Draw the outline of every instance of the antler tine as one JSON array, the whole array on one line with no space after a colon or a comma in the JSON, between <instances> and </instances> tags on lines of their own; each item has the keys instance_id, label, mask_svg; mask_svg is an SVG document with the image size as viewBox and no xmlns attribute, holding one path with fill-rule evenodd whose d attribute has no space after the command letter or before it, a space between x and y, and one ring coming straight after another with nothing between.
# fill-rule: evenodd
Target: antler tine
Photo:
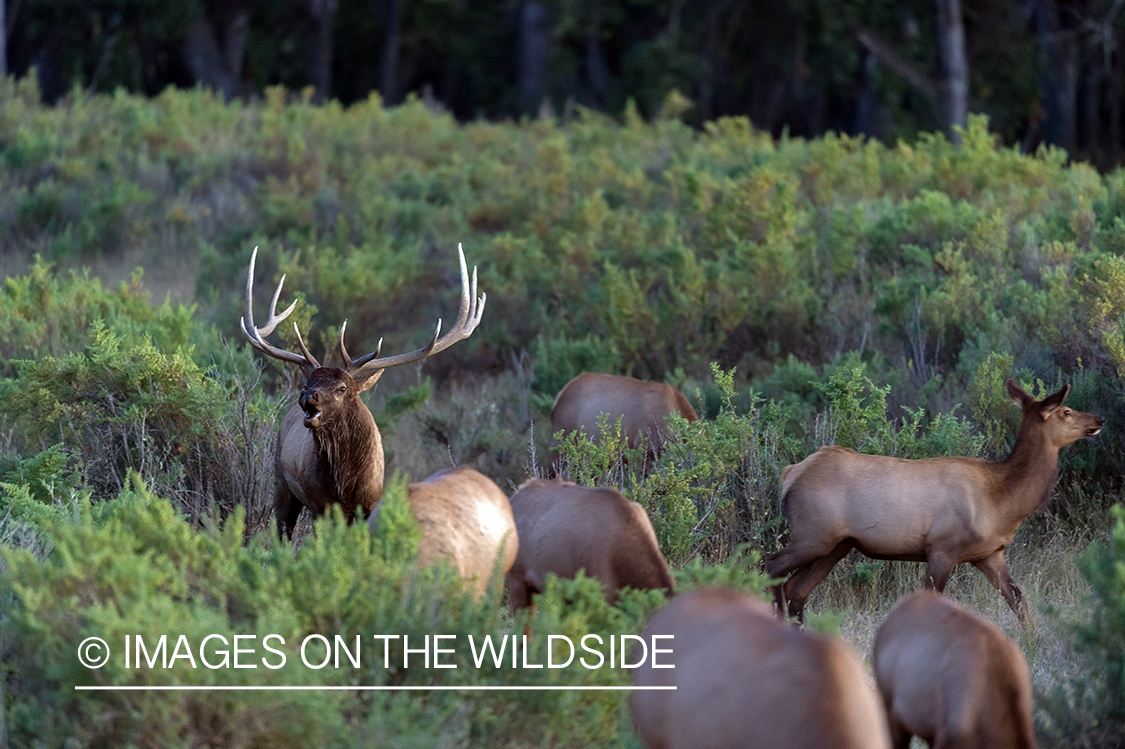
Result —
<instances>
[{"instance_id":1,"label":"antler tine","mask_svg":"<svg viewBox=\"0 0 1125 749\"><path fill-rule=\"evenodd\" d=\"M296 322L293 323L293 324L300 349L305 359L312 364L313 368L318 368L321 366L317 359L313 356L306 346L304 342Z\"/></svg>"},{"instance_id":2,"label":"antler tine","mask_svg":"<svg viewBox=\"0 0 1125 749\"><path fill-rule=\"evenodd\" d=\"M269 319L264 327L260 328L254 325L253 312L253 281L258 247L254 248L250 262L247 280L246 301L246 313L240 320L241 329L253 347L265 354L281 360L297 364L305 368L311 366L315 368L320 366L316 360L306 349L298 331L298 340L305 355L301 355L271 346L263 337L269 335L279 323L285 320L296 307L296 299L280 316L276 312L276 305L281 292L285 276L283 275L275 291L270 307Z\"/></svg>"},{"instance_id":3,"label":"antler tine","mask_svg":"<svg viewBox=\"0 0 1125 749\"><path fill-rule=\"evenodd\" d=\"M378 359L379 349L355 360L345 359L349 373L354 375L359 373L385 369L414 362L435 354L470 336L479 324L483 314L486 298L483 293L477 298L477 273L474 265L471 282L462 246L458 247L462 291L460 305L457 318L453 326L444 336L440 336L442 322L439 318L434 334L427 345L412 352Z\"/></svg>"},{"instance_id":4,"label":"antler tine","mask_svg":"<svg viewBox=\"0 0 1125 749\"><path fill-rule=\"evenodd\" d=\"M356 366L356 362L352 360L345 347L344 339L346 327L348 321L346 318L341 326L339 342L339 350L345 369L349 370ZM384 338L380 338L373 354L367 355L373 358L379 355Z\"/></svg>"}]
</instances>

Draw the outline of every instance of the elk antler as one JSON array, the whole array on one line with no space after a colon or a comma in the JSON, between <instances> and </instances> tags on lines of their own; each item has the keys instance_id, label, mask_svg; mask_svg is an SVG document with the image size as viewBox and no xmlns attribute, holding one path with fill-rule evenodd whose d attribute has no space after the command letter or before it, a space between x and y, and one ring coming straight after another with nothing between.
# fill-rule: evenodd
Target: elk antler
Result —
<instances>
[{"instance_id":1,"label":"elk antler","mask_svg":"<svg viewBox=\"0 0 1125 749\"><path fill-rule=\"evenodd\" d=\"M265 341L264 337L270 334L278 324L285 320L292 312L296 305L296 300L278 316L276 307L286 275L281 276L270 305L269 319L264 327L259 328L254 325L252 306L252 293L257 247L255 247L249 266L246 293L246 315L240 319L241 329L253 347L266 354L275 358L300 365L307 372L321 366L314 356L310 353L303 341L299 329L294 322L294 327L302 354L298 354L277 348Z\"/></svg>"},{"instance_id":2,"label":"elk antler","mask_svg":"<svg viewBox=\"0 0 1125 749\"><path fill-rule=\"evenodd\" d=\"M459 341L468 338L480 323L486 301L486 294L482 293L478 300L476 266L473 270L471 286L463 249L459 243L458 247L462 288L461 300L457 320L447 334L439 339L442 324L439 318L434 334L428 344L412 352L382 358L378 358L381 350L382 338L379 342L375 351L353 360L347 353L344 343L344 332L346 328L346 320L341 328L339 348L347 373L352 376L363 374L369 378L386 369L418 361L443 351Z\"/></svg>"}]
</instances>

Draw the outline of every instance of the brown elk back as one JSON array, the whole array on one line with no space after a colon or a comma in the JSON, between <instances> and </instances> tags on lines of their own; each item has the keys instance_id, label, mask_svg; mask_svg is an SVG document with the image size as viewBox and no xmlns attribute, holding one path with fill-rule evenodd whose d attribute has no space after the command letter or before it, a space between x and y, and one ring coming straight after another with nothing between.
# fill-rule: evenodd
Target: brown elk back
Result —
<instances>
[{"instance_id":1,"label":"brown elk back","mask_svg":"<svg viewBox=\"0 0 1125 749\"><path fill-rule=\"evenodd\" d=\"M601 438L597 423L600 414L608 414L608 423L612 427L620 416L622 432L630 448L636 448L643 436L652 449L652 454L660 453L667 416L676 412L689 421L696 421L699 417L684 395L666 383L648 382L629 377L597 373L583 373L566 384L557 396L551 413L552 433L562 430L569 432L582 429L594 442ZM552 440L552 451L558 444Z\"/></svg>"},{"instance_id":2,"label":"brown elk back","mask_svg":"<svg viewBox=\"0 0 1125 749\"><path fill-rule=\"evenodd\" d=\"M962 749L1034 749L1032 689L1028 665L1020 648L1002 633L996 625L932 591L922 591L903 598L889 614L876 635L873 660L878 687L888 714L892 737L897 747L908 747L911 735L920 737L936 749L955 747Z\"/></svg>"},{"instance_id":3,"label":"brown elk back","mask_svg":"<svg viewBox=\"0 0 1125 749\"><path fill-rule=\"evenodd\" d=\"M463 466L442 470L419 482L409 484L407 491L412 512L421 529L419 564L424 567L442 558L448 559L464 578L475 579L474 588L478 596L484 596L494 571L503 577L513 565L520 544L508 497L493 481L474 469ZM369 519L369 528L374 534L378 523L378 507Z\"/></svg>"},{"instance_id":4,"label":"brown elk back","mask_svg":"<svg viewBox=\"0 0 1125 749\"><path fill-rule=\"evenodd\" d=\"M673 649L672 655L660 655L661 663L674 663L676 668L652 669L650 660L635 672L635 686L676 686L676 691L634 691L631 700L633 721L639 735L651 749L725 749L729 747L787 747L793 749L882 749L890 747L885 719L860 660L840 640L812 634L781 623L764 603L742 592L720 588L704 588L679 595L652 618L642 635L648 643L652 635L673 635L674 640L658 640L659 647Z\"/></svg>"},{"instance_id":5,"label":"brown elk back","mask_svg":"<svg viewBox=\"0 0 1125 749\"><path fill-rule=\"evenodd\" d=\"M533 479L524 483L511 498L511 506L520 539L519 552L508 575L512 607L518 608L530 605L532 594L543 592L547 573L553 573L563 578L572 578L581 570L600 581L610 603L614 603L622 587L672 590L673 582L667 563L660 551L651 523L643 507L611 488L593 488L555 479Z\"/></svg>"}]
</instances>

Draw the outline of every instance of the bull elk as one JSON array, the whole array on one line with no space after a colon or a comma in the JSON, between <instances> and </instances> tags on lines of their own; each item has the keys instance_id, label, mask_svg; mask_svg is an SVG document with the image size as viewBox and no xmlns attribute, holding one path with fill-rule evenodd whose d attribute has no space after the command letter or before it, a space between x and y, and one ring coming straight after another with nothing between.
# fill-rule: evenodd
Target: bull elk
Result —
<instances>
[{"instance_id":1,"label":"bull elk","mask_svg":"<svg viewBox=\"0 0 1125 749\"><path fill-rule=\"evenodd\" d=\"M271 357L300 366L306 379L297 403L283 417L279 431L276 465L275 511L279 533L290 536L303 505L317 517L333 504L339 504L350 524L360 510L365 519L382 495L384 479L384 458L381 437L373 416L359 396L374 385L386 369L419 361L444 350L470 336L480 322L487 296L476 294L477 282L475 266L470 284L464 255L459 245L462 291L458 317L451 330L441 337L441 319L428 344L412 352L380 358L382 339L374 352L352 359L343 343L347 320L340 329L339 351L344 367L323 367L309 351L294 323L300 354L273 347L265 338L294 311L296 301L280 314L275 311L285 277L280 279L270 305L268 322L262 327L256 326L253 315L253 284L257 247L252 255L247 279L245 316L241 320L241 330L254 348Z\"/></svg>"},{"instance_id":2,"label":"bull elk","mask_svg":"<svg viewBox=\"0 0 1125 749\"><path fill-rule=\"evenodd\" d=\"M621 419L621 430L629 448L635 448L644 440L648 446L648 457L652 459L661 452L664 441L663 432L666 418L671 414L678 414L690 422L698 420L698 415L685 396L669 384L643 381L630 377L588 372L579 375L567 383L557 395L551 411L552 432L583 430L596 443L600 438L597 422L602 413L608 415L610 425ZM557 455L552 464L558 470L557 441L552 438L551 449Z\"/></svg>"},{"instance_id":3,"label":"bull elk","mask_svg":"<svg viewBox=\"0 0 1125 749\"><path fill-rule=\"evenodd\" d=\"M581 570L600 581L610 604L616 603L619 589L625 587L672 590L674 585L667 563L660 551L651 523L643 507L612 488L592 488L556 479L532 479L522 484L510 500L520 540L519 551L508 575L510 601L513 609L532 605L532 595L544 592L546 574L553 573L562 578L573 578Z\"/></svg>"},{"instance_id":4,"label":"bull elk","mask_svg":"<svg viewBox=\"0 0 1125 749\"><path fill-rule=\"evenodd\" d=\"M736 747L787 747L791 749L890 749L886 720L860 660L841 640L805 632L780 622L763 602L738 591L721 588L700 588L681 595L652 617L642 636L647 644L654 635L672 635L672 640L656 640L654 646L672 650L672 654L659 653L659 665L674 664L674 668L653 668L650 658L634 674L636 687L673 686L675 690L634 691L631 700L633 722L639 735L650 749L732 749Z\"/></svg>"},{"instance_id":5,"label":"bull elk","mask_svg":"<svg viewBox=\"0 0 1125 749\"><path fill-rule=\"evenodd\" d=\"M444 469L419 482L408 484L407 496L411 511L422 532L419 548L419 565L427 566L442 558L448 559L462 577L474 580L474 591L479 598L485 594L493 572L497 567L501 577L511 569L520 545L512 510L506 495L493 481L472 468L464 466ZM372 534L376 533L380 512L377 506L367 521Z\"/></svg>"},{"instance_id":6,"label":"bull elk","mask_svg":"<svg viewBox=\"0 0 1125 749\"><path fill-rule=\"evenodd\" d=\"M787 599L789 616L801 617L808 594L853 547L871 558L926 562L926 586L942 593L955 565L966 561L976 566L997 589L1022 621L1026 620L1022 594L1012 579L1003 554L1021 522L1048 501L1057 476L1058 450L1084 437L1096 435L1103 426L1102 418L1062 406L1070 385L1041 400L1035 399L1010 378L1007 383L1009 396L1022 410L1022 418L1011 454L1000 462L964 457L947 457L913 460L863 454L835 446L826 446L782 472L783 502L790 529L790 542L784 549L766 558L766 574L777 579L794 573L773 591L780 609Z\"/></svg>"},{"instance_id":7,"label":"bull elk","mask_svg":"<svg viewBox=\"0 0 1125 749\"><path fill-rule=\"evenodd\" d=\"M1034 749L1032 685L1028 666L1022 651L993 624L932 591L921 591L901 599L876 633L873 658L876 681L888 714L894 749L909 748L912 736L919 736L935 749L959 748L968 749Z\"/></svg>"}]
</instances>

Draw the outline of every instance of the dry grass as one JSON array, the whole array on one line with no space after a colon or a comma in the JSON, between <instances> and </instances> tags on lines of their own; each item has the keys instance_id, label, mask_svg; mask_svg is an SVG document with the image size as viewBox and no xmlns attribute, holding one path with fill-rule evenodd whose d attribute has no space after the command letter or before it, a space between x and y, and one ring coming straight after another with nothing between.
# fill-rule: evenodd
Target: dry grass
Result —
<instances>
[{"instance_id":1,"label":"dry grass","mask_svg":"<svg viewBox=\"0 0 1125 749\"><path fill-rule=\"evenodd\" d=\"M978 570L967 564L957 566L945 593L967 608L998 624L1002 630L1019 644L1028 659L1036 694L1048 693L1081 674L1086 665L1073 649L1072 624L1089 617L1090 588L1077 568L1076 561L1088 545L1104 535L1092 529L1066 532L1058 529L1033 539L1030 532L1020 532L1006 554L1013 576L1029 603L1029 625L1022 627L1005 601ZM876 631L900 597L924 586L924 564L904 562L870 562L853 551L811 595L805 611L813 617L819 615L839 621L839 633L869 664Z\"/></svg>"},{"instance_id":2,"label":"dry grass","mask_svg":"<svg viewBox=\"0 0 1125 749\"><path fill-rule=\"evenodd\" d=\"M494 480L508 494L536 471L533 462L542 463L546 458L546 448L549 438L549 421L535 414L529 404L531 372L517 368L497 374L479 375L464 374L457 382L444 386L435 385L432 396L420 409L403 415L395 425L387 471L402 470L413 480L419 480L450 465L469 465ZM377 413L381 404L375 400L372 409ZM534 458L528 443L535 444ZM389 397L398 391L388 391L384 397Z\"/></svg>"}]
</instances>

